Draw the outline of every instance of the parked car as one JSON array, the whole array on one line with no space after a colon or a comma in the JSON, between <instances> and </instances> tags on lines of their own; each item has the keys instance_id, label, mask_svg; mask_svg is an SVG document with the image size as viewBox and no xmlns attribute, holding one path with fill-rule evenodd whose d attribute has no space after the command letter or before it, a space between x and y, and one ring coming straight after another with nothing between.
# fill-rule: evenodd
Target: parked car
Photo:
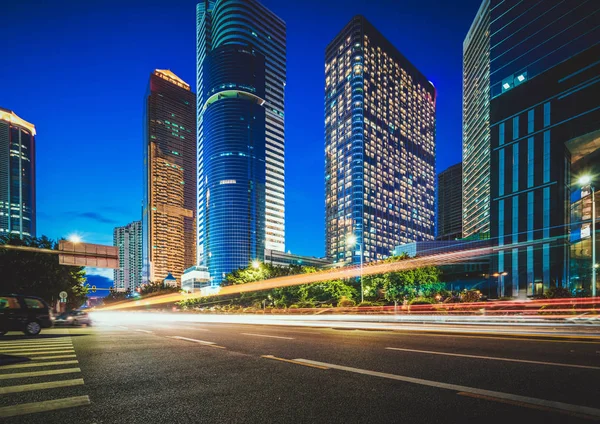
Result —
<instances>
[{"instance_id":1,"label":"parked car","mask_svg":"<svg viewBox=\"0 0 600 424\"><path fill-rule=\"evenodd\" d=\"M42 328L50 328L53 324L51 308L43 299L37 297L14 294L10 294L4 295L0 294L0 337L10 331L21 331L28 335L38 335Z\"/></svg>"},{"instance_id":2,"label":"parked car","mask_svg":"<svg viewBox=\"0 0 600 424\"><path fill-rule=\"evenodd\" d=\"M57 316L54 321L55 325L70 325L74 326L81 325L91 326L92 322L87 312L79 310L74 310L69 312L63 313Z\"/></svg>"}]
</instances>

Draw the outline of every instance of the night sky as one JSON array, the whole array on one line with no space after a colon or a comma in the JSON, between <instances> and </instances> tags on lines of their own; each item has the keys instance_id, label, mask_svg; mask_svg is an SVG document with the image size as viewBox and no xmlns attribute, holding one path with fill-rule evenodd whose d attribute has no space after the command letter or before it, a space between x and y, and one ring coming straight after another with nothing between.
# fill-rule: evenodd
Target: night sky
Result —
<instances>
[{"instance_id":1,"label":"night sky","mask_svg":"<svg viewBox=\"0 0 600 424\"><path fill-rule=\"evenodd\" d=\"M37 234L56 238L76 233L86 242L112 244L112 228L141 218L142 178L142 124L144 96L150 72L155 68L170 69L195 88L195 1L80 0L64 1L8 0L2 7L0 77L0 105L37 126ZM437 115L437 172L461 160L461 101L462 43L480 4L480 0L262 0L264 4L287 22L286 153L286 249L295 253L319 256L324 255L324 103L324 48L354 15L363 14L419 69L434 83L438 92ZM89 270L112 278L112 270Z\"/></svg>"}]
</instances>

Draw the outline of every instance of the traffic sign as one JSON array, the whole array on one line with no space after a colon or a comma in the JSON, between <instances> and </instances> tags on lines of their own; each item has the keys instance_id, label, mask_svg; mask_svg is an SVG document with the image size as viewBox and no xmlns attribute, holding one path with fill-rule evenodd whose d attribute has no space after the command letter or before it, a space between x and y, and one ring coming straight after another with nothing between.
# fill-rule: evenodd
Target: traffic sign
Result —
<instances>
[{"instance_id":1,"label":"traffic sign","mask_svg":"<svg viewBox=\"0 0 600 424\"><path fill-rule=\"evenodd\" d=\"M94 293L96 292L96 287L94 284L91 288L91 292Z\"/></svg>"},{"instance_id":2,"label":"traffic sign","mask_svg":"<svg viewBox=\"0 0 600 424\"><path fill-rule=\"evenodd\" d=\"M66 299L67 297L67 292L63 291L62 291L59 293L59 297L62 299Z\"/></svg>"}]
</instances>

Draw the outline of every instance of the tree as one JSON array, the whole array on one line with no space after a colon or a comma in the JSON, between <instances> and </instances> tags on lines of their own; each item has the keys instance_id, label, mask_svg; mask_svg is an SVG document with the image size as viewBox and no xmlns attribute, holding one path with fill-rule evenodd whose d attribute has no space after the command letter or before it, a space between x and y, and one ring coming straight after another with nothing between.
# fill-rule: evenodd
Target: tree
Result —
<instances>
[{"instance_id":1,"label":"tree","mask_svg":"<svg viewBox=\"0 0 600 424\"><path fill-rule=\"evenodd\" d=\"M20 251L2 248L0 247L0 275L2 279L2 291L38 296L50 303L56 301L61 290L67 292L69 305L73 307L79 307L86 300L87 290L83 285L85 278L85 272L83 267L64 266L58 264L58 255L48 253ZM6 244L16 246L25 246L43 249L58 250L58 243L45 236L38 238L27 237L21 240L17 235L0 236L0 245Z\"/></svg>"},{"instance_id":2,"label":"tree","mask_svg":"<svg viewBox=\"0 0 600 424\"><path fill-rule=\"evenodd\" d=\"M395 302L402 301L406 298L409 299L416 297L416 292L415 275L414 270L403 270L401 271L386 273L384 276L384 287L386 300Z\"/></svg>"}]
</instances>

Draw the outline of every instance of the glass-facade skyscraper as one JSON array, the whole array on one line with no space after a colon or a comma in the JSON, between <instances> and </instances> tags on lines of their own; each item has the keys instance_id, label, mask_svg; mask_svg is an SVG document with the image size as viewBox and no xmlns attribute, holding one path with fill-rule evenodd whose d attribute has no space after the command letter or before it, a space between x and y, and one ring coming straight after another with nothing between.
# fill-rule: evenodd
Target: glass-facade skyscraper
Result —
<instances>
[{"instance_id":1,"label":"glass-facade skyscraper","mask_svg":"<svg viewBox=\"0 0 600 424\"><path fill-rule=\"evenodd\" d=\"M11 110L0 108L0 236L13 234L22 237L36 237L36 202L35 153L35 139L36 131L34 125L20 118Z\"/></svg>"},{"instance_id":2,"label":"glass-facade skyscraper","mask_svg":"<svg viewBox=\"0 0 600 424\"><path fill-rule=\"evenodd\" d=\"M198 139L198 264L208 267L213 285L219 285L226 273L245 266L254 260L263 260L265 248L283 252L285 245L285 232L284 153L285 145L284 122L284 94L286 78L286 27L283 21L256 0L207 0L197 4L197 75L198 97L197 109Z\"/></svg>"},{"instance_id":3,"label":"glass-facade skyscraper","mask_svg":"<svg viewBox=\"0 0 600 424\"><path fill-rule=\"evenodd\" d=\"M187 83L169 70L157 70L151 74L145 101L144 136L144 194L142 215L143 233L143 282L162 282L170 272L179 282L183 271L196 264L196 145L195 141L196 123L196 97Z\"/></svg>"},{"instance_id":4,"label":"glass-facade skyscraper","mask_svg":"<svg viewBox=\"0 0 600 424\"><path fill-rule=\"evenodd\" d=\"M463 168L462 163L458 163L439 173L437 179L437 191L438 195L437 200L437 225L436 240L453 240L462 238L462 190Z\"/></svg>"},{"instance_id":5,"label":"glass-facade skyscraper","mask_svg":"<svg viewBox=\"0 0 600 424\"><path fill-rule=\"evenodd\" d=\"M541 294L553 287L569 287L569 247L570 193L578 188L571 170L571 153L568 146L588 140L590 149L597 149L600 120L600 97L598 93L600 58L600 3L593 1L570 1L548 0L541 2L509 0L491 0L490 59L491 210L491 234L498 247L492 261L492 271L508 273L498 290L498 296L528 297Z\"/></svg>"},{"instance_id":6,"label":"glass-facade skyscraper","mask_svg":"<svg viewBox=\"0 0 600 424\"><path fill-rule=\"evenodd\" d=\"M490 179L490 145L489 122L490 78L490 0L484 0L480 7L463 43L463 130L462 149L463 163L462 202L462 229L464 238L477 235L481 238L489 237Z\"/></svg>"},{"instance_id":7,"label":"glass-facade skyscraper","mask_svg":"<svg viewBox=\"0 0 600 424\"><path fill-rule=\"evenodd\" d=\"M142 221L135 221L123 227L115 227L113 231L113 245L118 247L119 261L119 268L114 270L114 287L116 291L123 292L134 290L141 285L142 281Z\"/></svg>"},{"instance_id":8,"label":"glass-facade skyscraper","mask_svg":"<svg viewBox=\"0 0 600 424\"><path fill-rule=\"evenodd\" d=\"M325 135L326 257L339 265L357 264L389 257L396 246L409 242L435 239L435 127L436 91L432 83L362 16L355 16L327 47L325 54Z\"/></svg>"}]
</instances>

